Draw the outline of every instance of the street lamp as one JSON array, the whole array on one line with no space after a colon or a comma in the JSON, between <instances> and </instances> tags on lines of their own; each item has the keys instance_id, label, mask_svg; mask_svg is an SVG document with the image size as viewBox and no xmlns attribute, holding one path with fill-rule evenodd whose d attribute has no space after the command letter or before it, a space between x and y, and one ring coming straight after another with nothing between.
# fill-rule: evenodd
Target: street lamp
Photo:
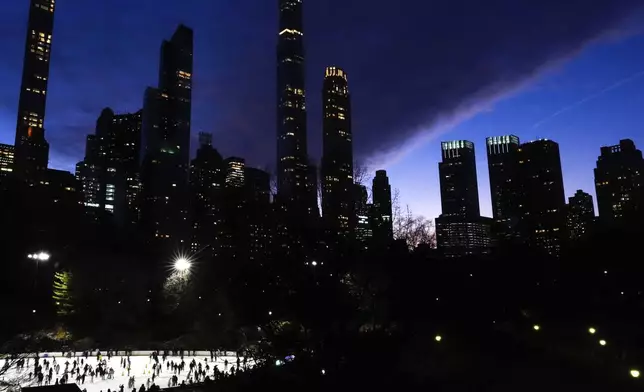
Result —
<instances>
[{"instance_id":1,"label":"street lamp","mask_svg":"<svg viewBox=\"0 0 644 392\"><path fill-rule=\"evenodd\" d=\"M34 299L37 295L37 290L38 276L39 266L40 262L47 262L50 258L50 254L44 251L40 251L40 252L28 254L27 257L28 258L35 261L35 266L36 264L35 270L33 286L33 291ZM36 313L36 309L32 309L32 313Z\"/></svg>"}]
</instances>

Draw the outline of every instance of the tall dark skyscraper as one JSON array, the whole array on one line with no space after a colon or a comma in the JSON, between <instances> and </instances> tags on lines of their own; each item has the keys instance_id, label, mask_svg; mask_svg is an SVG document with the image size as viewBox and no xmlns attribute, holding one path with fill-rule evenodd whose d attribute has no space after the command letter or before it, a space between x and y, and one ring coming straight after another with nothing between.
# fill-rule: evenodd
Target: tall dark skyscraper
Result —
<instances>
[{"instance_id":1,"label":"tall dark skyscraper","mask_svg":"<svg viewBox=\"0 0 644 392\"><path fill-rule=\"evenodd\" d=\"M481 218L480 213L474 143L464 140L441 142L442 160L439 164L442 214L436 219L437 247L446 257L455 257L488 253L490 249L490 223L489 218Z\"/></svg>"},{"instance_id":2,"label":"tall dark skyscraper","mask_svg":"<svg viewBox=\"0 0 644 392\"><path fill-rule=\"evenodd\" d=\"M308 162L307 149L307 121L305 95L305 55L303 37L303 21L302 0L279 0L279 32L277 52L277 119L278 193L281 200L288 205L295 205L296 210L307 208L306 195Z\"/></svg>"},{"instance_id":3,"label":"tall dark skyscraper","mask_svg":"<svg viewBox=\"0 0 644 392\"><path fill-rule=\"evenodd\" d=\"M249 261L262 263L270 256L271 233L270 176L268 172L255 168L249 167L245 167L244 172L245 216L247 221L248 239L248 257Z\"/></svg>"},{"instance_id":4,"label":"tall dark skyscraper","mask_svg":"<svg viewBox=\"0 0 644 392\"><path fill-rule=\"evenodd\" d=\"M464 140L441 142L442 156L442 162L439 163L439 172L440 180L442 216L476 217L480 216L474 143Z\"/></svg>"},{"instance_id":5,"label":"tall dark skyscraper","mask_svg":"<svg viewBox=\"0 0 644 392\"><path fill-rule=\"evenodd\" d=\"M569 198L569 201L567 207L567 228L571 240L576 240L584 238L590 231L595 218L593 199L591 195L581 190L577 190L574 196Z\"/></svg>"},{"instance_id":6,"label":"tall dark skyscraper","mask_svg":"<svg viewBox=\"0 0 644 392\"><path fill-rule=\"evenodd\" d=\"M138 224L139 210L140 182L139 177L141 127L142 123L142 112L117 114L107 107L102 112L97 122L95 135L88 135L86 145L85 159L76 165L76 178L81 182L84 196L86 211L97 218L108 216L113 217L116 224L121 226Z\"/></svg>"},{"instance_id":7,"label":"tall dark skyscraper","mask_svg":"<svg viewBox=\"0 0 644 392\"><path fill-rule=\"evenodd\" d=\"M393 218L392 197L391 186L387 174L385 170L377 170L372 185L372 194L373 206L371 210L372 214L373 237L378 244L387 243L393 239Z\"/></svg>"},{"instance_id":8,"label":"tall dark skyscraper","mask_svg":"<svg viewBox=\"0 0 644 392\"><path fill-rule=\"evenodd\" d=\"M22 78L18 110L15 146L14 168L16 173L23 176L30 177L47 169L49 154L49 145L45 137L44 123L46 110L46 102L50 65L51 48L53 35L55 0L31 0L30 5Z\"/></svg>"},{"instance_id":9,"label":"tall dark skyscraper","mask_svg":"<svg viewBox=\"0 0 644 392\"><path fill-rule=\"evenodd\" d=\"M352 236L355 225L355 217L353 195L354 184L353 177L353 161L350 99L347 75L342 69L335 67L327 67L323 87L323 145L322 168L322 209L326 228L333 238L343 238L347 239Z\"/></svg>"},{"instance_id":10,"label":"tall dark skyscraper","mask_svg":"<svg viewBox=\"0 0 644 392\"><path fill-rule=\"evenodd\" d=\"M518 223L517 189L518 183L516 175L518 167L517 153L520 143L518 137L513 135L505 135L486 138L487 154L490 183L493 218L495 222L496 230L499 238L505 238L513 235L513 229Z\"/></svg>"},{"instance_id":11,"label":"tall dark skyscraper","mask_svg":"<svg viewBox=\"0 0 644 392\"><path fill-rule=\"evenodd\" d=\"M200 145L197 150L196 157L191 161L190 181L192 200L191 206L192 228L192 234L191 250L195 253L202 251L217 257L221 252L222 240L224 233L223 223L224 219L224 196L223 191L225 184L225 175L223 159L219 153L212 145L212 134L200 133L199 138Z\"/></svg>"},{"instance_id":12,"label":"tall dark skyscraper","mask_svg":"<svg viewBox=\"0 0 644 392\"><path fill-rule=\"evenodd\" d=\"M170 245L187 245L188 233L187 201L184 197L187 193L190 144L190 133L193 60L193 31L188 27L180 25L169 41L163 41L161 48L161 57L158 88L147 88L145 96L143 118L143 157L142 174L143 196L141 214L142 223L150 238L156 238Z\"/></svg>"},{"instance_id":13,"label":"tall dark skyscraper","mask_svg":"<svg viewBox=\"0 0 644 392\"><path fill-rule=\"evenodd\" d=\"M637 149L632 140L626 139L621 141L618 145L602 147L594 173L599 215L600 219L608 222L626 218L635 213L644 213L644 161L641 151Z\"/></svg>"},{"instance_id":14,"label":"tall dark skyscraper","mask_svg":"<svg viewBox=\"0 0 644 392\"><path fill-rule=\"evenodd\" d=\"M543 249L550 254L556 256L560 254L561 241L566 238L565 196L559 146L556 142L549 140L539 140L522 144L518 151L519 164L518 179L520 183L519 201L520 220L520 230L523 238L532 246Z\"/></svg>"}]
</instances>

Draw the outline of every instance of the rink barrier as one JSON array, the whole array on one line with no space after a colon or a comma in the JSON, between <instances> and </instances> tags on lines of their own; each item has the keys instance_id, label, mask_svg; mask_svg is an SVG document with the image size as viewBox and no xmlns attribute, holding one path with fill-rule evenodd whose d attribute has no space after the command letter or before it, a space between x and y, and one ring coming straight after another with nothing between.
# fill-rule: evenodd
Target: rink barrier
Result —
<instances>
[{"instance_id":1,"label":"rink barrier","mask_svg":"<svg viewBox=\"0 0 644 392\"><path fill-rule=\"evenodd\" d=\"M150 356L153 352L157 351L161 357L163 354L163 350L110 350L113 357L119 357L126 356L124 352L130 352L129 356ZM53 357L60 358L64 357L67 358L67 354L72 353L71 357L84 357L84 352L44 352L42 353L38 353L39 358L49 358ZM194 355L192 350L183 350L185 357L210 357L210 351L202 351L196 350ZM237 352L231 351L214 351L218 356L237 357ZM107 350L88 350L88 357L95 357L100 352L103 357L106 357ZM26 353L20 355L23 356L33 357L34 353ZM0 354L0 358L5 355ZM171 354L173 350L169 350Z\"/></svg>"}]
</instances>

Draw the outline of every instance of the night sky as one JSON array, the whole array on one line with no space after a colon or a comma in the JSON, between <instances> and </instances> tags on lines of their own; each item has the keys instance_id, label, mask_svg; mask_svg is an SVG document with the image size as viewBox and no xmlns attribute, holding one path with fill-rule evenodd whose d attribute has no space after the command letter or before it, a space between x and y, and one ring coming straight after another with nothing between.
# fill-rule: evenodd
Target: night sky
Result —
<instances>
[{"instance_id":1,"label":"night sky","mask_svg":"<svg viewBox=\"0 0 644 392\"><path fill-rule=\"evenodd\" d=\"M644 2L631 0L305 0L305 38L307 49L307 89L309 154L318 161L321 154L321 88L325 65L338 65L348 71L353 108L355 157L374 169L387 168L393 188L399 188L402 201L415 212L432 219L440 213L437 163L440 158L440 140L471 139L477 148L481 210L488 217L491 212L484 136L514 133L524 141L545 137L560 142L567 197L580 188L594 194L593 169L601 145L616 144L620 138L631 138L644 149L644 35L641 30ZM200 131L214 132L214 145L225 155L243 156L252 165L273 170L275 166L275 135L277 0L58 0L45 127L51 147L50 167L73 171L75 163L83 158L85 134L91 133L102 108L108 106L119 112L140 110L146 86L157 84L160 41L170 37L180 22L195 30L195 63L193 91L193 136ZM4 0L0 14L0 142L13 143L29 0Z\"/></svg>"}]
</instances>

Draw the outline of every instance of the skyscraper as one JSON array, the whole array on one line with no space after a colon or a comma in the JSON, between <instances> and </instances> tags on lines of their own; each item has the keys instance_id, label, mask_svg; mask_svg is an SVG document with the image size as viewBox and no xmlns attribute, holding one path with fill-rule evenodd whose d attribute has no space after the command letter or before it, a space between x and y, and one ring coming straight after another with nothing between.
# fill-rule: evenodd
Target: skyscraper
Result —
<instances>
[{"instance_id":1,"label":"skyscraper","mask_svg":"<svg viewBox=\"0 0 644 392\"><path fill-rule=\"evenodd\" d=\"M480 216L474 143L464 140L441 142L442 158L442 162L439 163L439 169L441 196L442 216L467 217L476 217Z\"/></svg>"},{"instance_id":2,"label":"skyscraper","mask_svg":"<svg viewBox=\"0 0 644 392\"><path fill-rule=\"evenodd\" d=\"M569 202L567 206L567 228L571 240L576 240L584 238L590 231L595 218L593 199L591 195L581 190L577 190L574 196L569 198Z\"/></svg>"},{"instance_id":3,"label":"skyscraper","mask_svg":"<svg viewBox=\"0 0 644 392\"><path fill-rule=\"evenodd\" d=\"M498 238L506 238L513 235L513 227L517 226L518 220L517 202L518 183L516 175L518 167L517 153L520 143L518 137L513 135L498 136L486 138L488 165L491 195L493 218L495 222L495 229Z\"/></svg>"},{"instance_id":4,"label":"skyscraper","mask_svg":"<svg viewBox=\"0 0 644 392\"><path fill-rule=\"evenodd\" d=\"M305 87L305 58L303 38L303 23L302 0L279 0L279 33L277 51L277 119L278 193L282 202L299 212L306 208L306 195L308 162L307 145Z\"/></svg>"},{"instance_id":5,"label":"skyscraper","mask_svg":"<svg viewBox=\"0 0 644 392\"><path fill-rule=\"evenodd\" d=\"M490 249L490 223L489 218L481 218L480 213L474 144L465 140L441 142L442 160L439 164L439 170L442 213L436 220L437 248L447 257L456 257L470 255L478 255L488 253Z\"/></svg>"},{"instance_id":6,"label":"skyscraper","mask_svg":"<svg viewBox=\"0 0 644 392\"><path fill-rule=\"evenodd\" d=\"M229 157L224 160L225 170L225 181L226 187L231 188L239 188L243 187L245 179L245 161L243 158L235 157Z\"/></svg>"},{"instance_id":7,"label":"skyscraper","mask_svg":"<svg viewBox=\"0 0 644 392\"><path fill-rule=\"evenodd\" d=\"M372 205L368 203L368 195L366 186L358 184L353 184L353 193L354 209L356 216L356 223L355 234L356 240L362 249L367 249L371 240L373 234L370 217Z\"/></svg>"},{"instance_id":8,"label":"skyscraper","mask_svg":"<svg viewBox=\"0 0 644 392\"><path fill-rule=\"evenodd\" d=\"M206 252L217 258L221 251L223 233L224 209L224 198L223 191L225 184L225 176L223 158L212 145L212 134L200 133L199 138L200 145L195 156L191 163L190 180L192 201L191 205L192 229L192 234L191 250L196 253L200 251Z\"/></svg>"},{"instance_id":9,"label":"skyscraper","mask_svg":"<svg viewBox=\"0 0 644 392\"><path fill-rule=\"evenodd\" d=\"M520 229L522 237L533 247L540 248L554 256L559 256L561 243L566 236L565 196L559 148L556 142L549 140L538 140L522 144L518 150L519 166L517 178L520 182L520 189L518 201L520 216Z\"/></svg>"},{"instance_id":10,"label":"skyscraper","mask_svg":"<svg viewBox=\"0 0 644 392\"><path fill-rule=\"evenodd\" d=\"M30 178L47 169L49 154L49 145L45 137L44 123L46 110L46 100L48 85L50 65L51 47L53 35L55 0L31 0L30 5L22 78L18 110L15 146L14 170L17 174Z\"/></svg>"},{"instance_id":11,"label":"skyscraper","mask_svg":"<svg viewBox=\"0 0 644 392\"><path fill-rule=\"evenodd\" d=\"M372 214L373 237L376 242L381 244L390 242L393 238L393 220L392 197L391 186L385 170L377 170L372 183L372 197L373 201Z\"/></svg>"},{"instance_id":12,"label":"skyscraper","mask_svg":"<svg viewBox=\"0 0 644 392\"><path fill-rule=\"evenodd\" d=\"M625 138L618 145L602 147L594 172L599 215L600 219L610 222L629 217L634 213L644 213L644 161L641 151L637 149L633 141Z\"/></svg>"},{"instance_id":13,"label":"skyscraper","mask_svg":"<svg viewBox=\"0 0 644 392\"><path fill-rule=\"evenodd\" d=\"M97 122L95 135L88 135L86 145L85 159L76 165L76 178L81 182L83 191L86 210L97 218L104 216L110 216L114 218L113 222L120 226L138 224L139 210L140 182L139 177L141 127L142 123L142 112L117 114L107 107L102 112Z\"/></svg>"},{"instance_id":14,"label":"skyscraper","mask_svg":"<svg viewBox=\"0 0 644 392\"><path fill-rule=\"evenodd\" d=\"M355 217L353 195L353 163L350 98L347 75L342 69L335 67L327 67L323 87L323 144L322 167L322 208L325 225L331 237L346 240L353 236L355 225Z\"/></svg>"},{"instance_id":15,"label":"skyscraper","mask_svg":"<svg viewBox=\"0 0 644 392\"><path fill-rule=\"evenodd\" d=\"M163 41L161 48L161 57L158 88L148 88L145 95L143 119L143 155L142 176L143 192L141 216L142 223L150 238L156 238L170 245L181 245L188 239L187 195L190 140L191 102L193 62L193 31L189 28L181 24L169 41Z\"/></svg>"},{"instance_id":16,"label":"skyscraper","mask_svg":"<svg viewBox=\"0 0 644 392\"><path fill-rule=\"evenodd\" d=\"M244 181L245 195L245 214L247 223L248 237L248 257L251 262L259 262L260 264L270 256L271 232L270 179L270 174L265 171L247 166L244 171L245 183Z\"/></svg>"}]
</instances>

